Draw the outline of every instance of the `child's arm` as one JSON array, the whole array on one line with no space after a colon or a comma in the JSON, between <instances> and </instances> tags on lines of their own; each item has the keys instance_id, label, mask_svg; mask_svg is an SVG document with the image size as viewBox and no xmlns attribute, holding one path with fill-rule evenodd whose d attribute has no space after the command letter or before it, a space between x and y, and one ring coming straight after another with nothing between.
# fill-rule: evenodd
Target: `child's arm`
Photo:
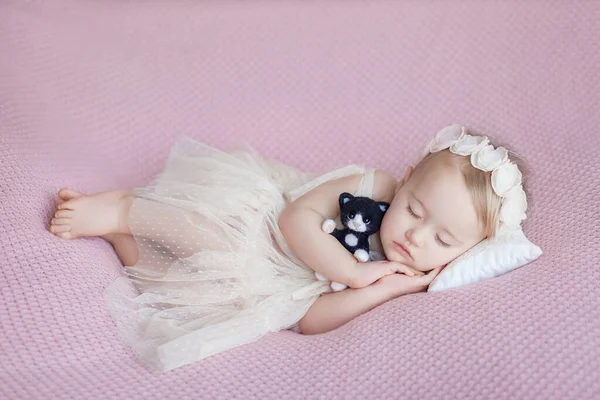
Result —
<instances>
[{"instance_id":1,"label":"child's arm","mask_svg":"<svg viewBox=\"0 0 600 400\"><path fill-rule=\"evenodd\" d=\"M346 289L342 291L323 294L316 300L305 315L299 322L299 329L304 334L316 334L328 332L341 326L358 316L392 299L408 294L426 291L429 285L443 268L439 267L424 275L411 277L398 273L383 277L373 284L359 289Z\"/></svg>"},{"instance_id":2,"label":"child's arm","mask_svg":"<svg viewBox=\"0 0 600 400\"><path fill-rule=\"evenodd\" d=\"M362 288L356 289L348 288L342 291L323 294L316 300L305 315L299 322L300 333L308 335L324 333L340 327L356 317L394 298L386 292L378 288L374 284Z\"/></svg>"},{"instance_id":3,"label":"child's arm","mask_svg":"<svg viewBox=\"0 0 600 400\"><path fill-rule=\"evenodd\" d=\"M365 269L364 263L360 267L354 256L349 252L331 235L322 231L322 223L327 219L332 219L339 214L339 195L344 192L354 193L360 181L362 175L354 175L327 182L308 192L286 207L278 219L279 226L292 252L301 260L311 268L333 281L345 284L350 287L363 287L373 282L388 272L383 273L386 267L383 263L373 264L374 277L368 279L360 272ZM376 201L391 201L395 190L396 180L385 171L377 170L375 174L373 197Z\"/></svg>"}]
</instances>

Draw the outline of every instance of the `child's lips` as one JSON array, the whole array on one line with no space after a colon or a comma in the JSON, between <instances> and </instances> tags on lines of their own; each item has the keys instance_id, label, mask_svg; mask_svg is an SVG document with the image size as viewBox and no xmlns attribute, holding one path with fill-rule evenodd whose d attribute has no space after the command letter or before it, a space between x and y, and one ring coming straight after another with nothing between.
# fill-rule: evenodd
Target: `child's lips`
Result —
<instances>
[{"instance_id":1,"label":"child's lips","mask_svg":"<svg viewBox=\"0 0 600 400\"><path fill-rule=\"evenodd\" d=\"M401 244L394 241L395 242L393 242L398 252L400 252L403 256L408 257L413 260L412 256L406 247L405 247Z\"/></svg>"}]
</instances>

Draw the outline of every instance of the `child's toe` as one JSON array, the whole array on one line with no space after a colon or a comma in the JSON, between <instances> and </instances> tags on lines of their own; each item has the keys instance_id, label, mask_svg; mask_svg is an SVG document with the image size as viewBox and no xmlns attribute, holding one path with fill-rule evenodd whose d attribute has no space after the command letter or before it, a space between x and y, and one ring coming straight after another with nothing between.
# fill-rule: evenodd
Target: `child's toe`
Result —
<instances>
[{"instance_id":1,"label":"child's toe","mask_svg":"<svg viewBox=\"0 0 600 400\"><path fill-rule=\"evenodd\" d=\"M71 210L59 210L55 212L54 217L58 219L59 218L71 218L74 212Z\"/></svg>"},{"instance_id":2,"label":"child's toe","mask_svg":"<svg viewBox=\"0 0 600 400\"><path fill-rule=\"evenodd\" d=\"M68 232L71 230L71 226L69 225L51 225L50 230L53 233L57 233L55 234L61 233Z\"/></svg>"},{"instance_id":3,"label":"child's toe","mask_svg":"<svg viewBox=\"0 0 600 400\"><path fill-rule=\"evenodd\" d=\"M72 199L74 200L70 200L63 202L64 203L58 205L57 208L61 210L72 209L70 210L74 209L74 208L76 204L76 199Z\"/></svg>"},{"instance_id":4,"label":"child's toe","mask_svg":"<svg viewBox=\"0 0 600 400\"><path fill-rule=\"evenodd\" d=\"M72 219L68 218L53 218L51 222L52 225L66 225L70 223Z\"/></svg>"},{"instance_id":5,"label":"child's toe","mask_svg":"<svg viewBox=\"0 0 600 400\"><path fill-rule=\"evenodd\" d=\"M72 234L69 232L63 232L65 233L60 233L56 236L58 236L65 239L70 239L72 238Z\"/></svg>"},{"instance_id":6,"label":"child's toe","mask_svg":"<svg viewBox=\"0 0 600 400\"><path fill-rule=\"evenodd\" d=\"M82 194L73 190L66 188L62 188L58 193L58 197L64 200L69 200L78 197L80 197Z\"/></svg>"}]
</instances>

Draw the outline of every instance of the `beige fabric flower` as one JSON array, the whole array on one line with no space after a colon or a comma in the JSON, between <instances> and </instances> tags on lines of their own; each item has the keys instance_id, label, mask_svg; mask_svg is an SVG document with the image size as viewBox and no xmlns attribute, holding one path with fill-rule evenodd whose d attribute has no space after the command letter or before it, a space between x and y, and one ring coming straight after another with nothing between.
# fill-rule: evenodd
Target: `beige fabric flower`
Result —
<instances>
[{"instance_id":1,"label":"beige fabric flower","mask_svg":"<svg viewBox=\"0 0 600 400\"><path fill-rule=\"evenodd\" d=\"M438 152L448 148L452 145L458 140L462 139L465 134L465 127L457 124L453 124L444 128L437 133L434 139L431 140L428 145L428 151L432 153Z\"/></svg>"},{"instance_id":2,"label":"beige fabric flower","mask_svg":"<svg viewBox=\"0 0 600 400\"><path fill-rule=\"evenodd\" d=\"M508 227L513 228L520 226L521 222L526 219L527 202L526 195L521 185L518 185L512 189L504 199L500 211L500 220L508 226Z\"/></svg>"},{"instance_id":3,"label":"beige fabric flower","mask_svg":"<svg viewBox=\"0 0 600 400\"><path fill-rule=\"evenodd\" d=\"M462 156L467 156L473 153L478 151L489 143L489 139L485 136L474 136L467 134L450 146L450 151L455 154Z\"/></svg>"},{"instance_id":4,"label":"beige fabric flower","mask_svg":"<svg viewBox=\"0 0 600 400\"><path fill-rule=\"evenodd\" d=\"M501 197L506 197L511 190L522 183L522 174L517 165L509 161L496 168L493 172L491 179L492 186L497 195Z\"/></svg>"},{"instance_id":5,"label":"beige fabric flower","mask_svg":"<svg viewBox=\"0 0 600 400\"><path fill-rule=\"evenodd\" d=\"M493 145L486 145L479 150L471 154L471 162L473 166L481 170L486 171L492 171L499 166L508 160L508 151L503 147L499 147L494 149Z\"/></svg>"}]
</instances>

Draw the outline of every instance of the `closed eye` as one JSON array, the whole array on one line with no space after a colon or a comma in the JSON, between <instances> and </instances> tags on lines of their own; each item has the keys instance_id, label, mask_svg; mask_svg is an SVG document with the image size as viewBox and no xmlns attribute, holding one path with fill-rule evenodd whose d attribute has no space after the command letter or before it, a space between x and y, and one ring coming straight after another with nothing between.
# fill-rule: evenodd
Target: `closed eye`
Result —
<instances>
[{"instance_id":1,"label":"closed eye","mask_svg":"<svg viewBox=\"0 0 600 400\"><path fill-rule=\"evenodd\" d=\"M440 239L438 235L437 236L436 234L435 239L441 246L446 247L450 247L450 244L444 242ZM422 217L419 216L413 212L409 204L406 208L407 210L411 215L412 216L417 219L421 219Z\"/></svg>"},{"instance_id":2,"label":"closed eye","mask_svg":"<svg viewBox=\"0 0 600 400\"><path fill-rule=\"evenodd\" d=\"M421 217L414 213L409 204L406 208L407 210L411 215L412 216L417 219L421 219Z\"/></svg>"},{"instance_id":3,"label":"closed eye","mask_svg":"<svg viewBox=\"0 0 600 400\"><path fill-rule=\"evenodd\" d=\"M438 235L436 235L436 240L441 246L446 247L450 247L450 245L444 242L440 239Z\"/></svg>"}]
</instances>

